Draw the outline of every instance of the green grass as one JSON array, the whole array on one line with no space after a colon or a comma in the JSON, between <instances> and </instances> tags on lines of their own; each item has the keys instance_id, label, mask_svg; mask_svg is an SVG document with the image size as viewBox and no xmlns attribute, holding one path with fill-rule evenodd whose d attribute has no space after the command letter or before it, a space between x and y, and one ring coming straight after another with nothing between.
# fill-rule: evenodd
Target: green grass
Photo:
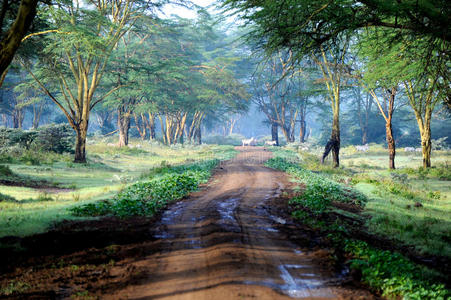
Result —
<instances>
[{"instance_id":1,"label":"green grass","mask_svg":"<svg viewBox=\"0 0 451 300\"><path fill-rule=\"evenodd\" d=\"M112 199L118 192L150 175L163 167L172 167L189 163L214 159L227 159L233 157L236 153L232 146L203 145L199 146L178 146L169 147L136 140L132 140L132 145L140 144L141 148L122 149L109 145L104 141L91 140L87 148L88 164L75 164L64 159L46 164L36 165L29 165L18 162L5 164L12 172L18 176L32 180L42 180L57 185L61 189L41 189L25 187L0 185L1 194L8 196L13 198L3 202L0 194L0 237L12 235L17 236L24 236L45 231L54 224L65 219L81 219L81 217L73 216L67 209L77 206L102 200Z\"/></svg>"},{"instance_id":2,"label":"green grass","mask_svg":"<svg viewBox=\"0 0 451 300\"><path fill-rule=\"evenodd\" d=\"M320 151L313 155L300 152L301 164L304 168L318 172L323 176L345 185L352 186L366 196L367 200L363 213L368 217L367 225L370 231L394 239L400 243L413 247L420 253L451 257L451 184L450 177L451 151L432 151L432 162L433 168L425 170L421 167L422 163L421 153L405 153L402 149L397 152L396 161L397 170L393 171L388 171L388 157L387 150L378 145L370 145L370 151L365 153L357 152L354 147L348 147L341 150L341 168L334 168L329 164L321 165L319 161Z\"/></svg>"},{"instance_id":3,"label":"green grass","mask_svg":"<svg viewBox=\"0 0 451 300\"><path fill-rule=\"evenodd\" d=\"M406 175L402 170L394 172L383 171L375 173L379 168L365 167L359 166L357 170L346 166L334 170L329 166L323 166L319 172L316 170L320 159L312 155L301 153L299 162L290 162L284 158L288 156L285 150L275 149L275 158L268 161L267 165L288 172L297 181L305 185L303 193L290 201L293 216L309 227L315 228L326 233L337 249L344 249L350 259L350 267L362 273L362 283L390 298L401 296L406 299L447 299L451 294L440 282L445 280L443 275L413 263L399 253L381 250L370 246L364 242L349 239L352 225L339 218L334 221L324 217L323 213L332 211L337 214L366 222L366 229L372 233L385 236L416 248L418 252L440 255L450 256L450 225L449 202L446 200L450 182L442 181L447 170L427 171L427 179L418 180L415 174ZM357 195L362 195L362 201L355 202L365 210L359 215L331 207L331 202L344 202L348 199L361 199L348 194L357 189ZM349 184L354 184L353 189L349 189ZM347 160L345 154L342 162Z\"/></svg>"}]
</instances>

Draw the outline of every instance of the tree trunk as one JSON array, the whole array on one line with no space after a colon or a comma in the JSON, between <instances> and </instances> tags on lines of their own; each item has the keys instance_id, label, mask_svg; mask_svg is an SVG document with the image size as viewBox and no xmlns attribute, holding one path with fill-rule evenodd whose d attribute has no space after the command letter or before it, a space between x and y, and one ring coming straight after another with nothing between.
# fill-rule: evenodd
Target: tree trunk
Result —
<instances>
[{"instance_id":1,"label":"tree trunk","mask_svg":"<svg viewBox=\"0 0 451 300\"><path fill-rule=\"evenodd\" d=\"M33 114L32 125L32 129L36 129L39 127L40 119L41 117L44 104L42 100L40 104L39 102L38 108L37 105L33 105Z\"/></svg>"},{"instance_id":2,"label":"tree trunk","mask_svg":"<svg viewBox=\"0 0 451 300\"><path fill-rule=\"evenodd\" d=\"M362 145L364 145L368 143L368 127L366 126L365 125L362 129Z\"/></svg>"},{"instance_id":3,"label":"tree trunk","mask_svg":"<svg viewBox=\"0 0 451 300\"><path fill-rule=\"evenodd\" d=\"M431 133L430 128L426 127L423 131L421 137L422 148L423 162L423 168L427 168L431 167L431 152L432 148L431 139Z\"/></svg>"},{"instance_id":4,"label":"tree trunk","mask_svg":"<svg viewBox=\"0 0 451 300\"><path fill-rule=\"evenodd\" d=\"M228 135L232 135L233 133L234 128L237 121L236 119L231 119L231 123Z\"/></svg>"},{"instance_id":5,"label":"tree trunk","mask_svg":"<svg viewBox=\"0 0 451 300\"><path fill-rule=\"evenodd\" d=\"M392 129L392 125L391 118L387 121L386 126L386 139L388 147L389 155L389 169L395 169L395 156L396 154L395 141L393 137Z\"/></svg>"},{"instance_id":6,"label":"tree trunk","mask_svg":"<svg viewBox=\"0 0 451 300\"><path fill-rule=\"evenodd\" d=\"M196 129L195 136L196 139L198 144L201 145L202 143L202 136L200 122Z\"/></svg>"},{"instance_id":7,"label":"tree trunk","mask_svg":"<svg viewBox=\"0 0 451 300\"><path fill-rule=\"evenodd\" d=\"M147 126L147 120L144 114L140 114L140 119L136 113L133 113L134 118L136 127L138 132L140 136L143 141L146 139L147 134L146 130Z\"/></svg>"},{"instance_id":8,"label":"tree trunk","mask_svg":"<svg viewBox=\"0 0 451 300\"><path fill-rule=\"evenodd\" d=\"M331 150L332 152L333 164L335 168L340 166L339 165L339 161L340 139L340 133L339 120L339 116L338 112L334 112L332 128L332 131L330 139L326 145L325 148L321 161L323 164L325 159L329 154Z\"/></svg>"},{"instance_id":9,"label":"tree trunk","mask_svg":"<svg viewBox=\"0 0 451 300\"><path fill-rule=\"evenodd\" d=\"M120 147L127 146L129 141L130 118L130 113L125 111L123 107L119 107L117 112L118 116L118 123L119 137L119 141L118 146Z\"/></svg>"},{"instance_id":10,"label":"tree trunk","mask_svg":"<svg viewBox=\"0 0 451 300\"><path fill-rule=\"evenodd\" d=\"M87 127L87 125L85 129L84 127L79 125L76 129L76 139L75 154L74 163L86 163L86 145Z\"/></svg>"},{"instance_id":11,"label":"tree trunk","mask_svg":"<svg viewBox=\"0 0 451 300\"><path fill-rule=\"evenodd\" d=\"M149 128L150 140L155 140L156 138L155 120L155 114L149 113L149 120L148 124Z\"/></svg>"},{"instance_id":12,"label":"tree trunk","mask_svg":"<svg viewBox=\"0 0 451 300\"><path fill-rule=\"evenodd\" d=\"M278 125L276 123L272 123L271 126L271 131L272 141L276 141L276 145L279 146L278 131Z\"/></svg>"},{"instance_id":13,"label":"tree trunk","mask_svg":"<svg viewBox=\"0 0 451 300\"><path fill-rule=\"evenodd\" d=\"M300 143L304 143L305 142L306 130L306 123L305 119L301 117L300 124L299 139Z\"/></svg>"},{"instance_id":14,"label":"tree trunk","mask_svg":"<svg viewBox=\"0 0 451 300\"><path fill-rule=\"evenodd\" d=\"M13 58L15 53L19 47L23 37L24 37L28 30L36 14L36 8L38 4L38 0L22 0L18 9L17 15L15 20L12 24L10 28L5 34L0 42L0 74L4 79L3 75L6 71L11 62ZM2 5L5 5L5 1L3 1Z\"/></svg>"}]
</instances>

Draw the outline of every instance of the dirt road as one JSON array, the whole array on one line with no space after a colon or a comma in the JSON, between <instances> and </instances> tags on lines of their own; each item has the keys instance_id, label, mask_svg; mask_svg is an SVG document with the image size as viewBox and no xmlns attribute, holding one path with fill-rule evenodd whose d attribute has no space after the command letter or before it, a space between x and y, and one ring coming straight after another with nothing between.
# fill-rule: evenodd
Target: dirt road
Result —
<instances>
[{"instance_id":1,"label":"dirt road","mask_svg":"<svg viewBox=\"0 0 451 300\"><path fill-rule=\"evenodd\" d=\"M179 202L166 211L153 230L154 237L161 240L159 251L132 263L136 269L148 274L133 284L102 296L107 299L243 299L247 298L262 299L307 298L347 298L354 297L353 292L332 286L340 279L326 268L321 267L318 252L312 253L305 252L292 242L279 230L287 221L268 213L267 205L279 197L287 180L285 174L262 166L263 162L272 155L262 148L250 147L241 151L236 158L223 164L210 187L196 194L189 200ZM123 267L130 268L130 263L126 262ZM371 295L364 293L366 299Z\"/></svg>"},{"instance_id":2,"label":"dirt road","mask_svg":"<svg viewBox=\"0 0 451 300\"><path fill-rule=\"evenodd\" d=\"M262 166L263 162L272 156L270 152L258 147L237 148L241 150L236 158L221 165L208 185L188 198L173 204L162 215L152 218L133 218L127 219L105 218L99 220L61 223L55 230L20 240L12 240L28 250L13 255L0 249L0 286L16 290L15 294L0 298L13 299L210 299L286 299L290 298L329 299L370 299L375 298L368 292L351 286L341 287L344 279L331 265L330 252L311 247L312 235L298 228L288 215L275 207L286 207L287 197L280 197L284 190L290 184L285 174Z\"/></svg>"}]
</instances>

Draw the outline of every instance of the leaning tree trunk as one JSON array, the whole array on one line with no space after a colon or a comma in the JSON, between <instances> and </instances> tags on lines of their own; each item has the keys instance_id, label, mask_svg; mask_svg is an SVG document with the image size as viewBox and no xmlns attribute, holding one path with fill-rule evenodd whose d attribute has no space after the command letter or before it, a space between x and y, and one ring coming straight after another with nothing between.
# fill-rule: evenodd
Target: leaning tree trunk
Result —
<instances>
[{"instance_id":1,"label":"leaning tree trunk","mask_svg":"<svg viewBox=\"0 0 451 300\"><path fill-rule=\"evenodd\" d=\"M130 120L130 113L125 111L123 107L119 107L117 112L118 114L118 123L119 137L119 141L118 146L120 147L127 146L129 142L129 138Z\"/></svg>"},{"instance_id":2,"label":"leaning tree trunk","mask_svg":"<svg viewBox=\"0 0 451 300\"><path fill-rule=\"evenodd\" d=\"M326 145L325 148L323 155L321 159L321 163L324 163L325 158L328 156L331 151L332 151L332 155L334 167L338 167L339 165L339 161L340 139L340 133L339 120L339 116L338 112L335 112L333 118L332 131L330 139Z\"/></svg>"},{"instance_id":3,"label":"leaning tree trunk","mask_svg":"<svg viewBox=\"0 0 451 300\"><path fill-rule=\"evenodd\" d=\"M386 124L386 139L388 147L389 155L389 169L395 169L395 158L396 152L395 141L393 137L392 124L391 119L390 117Z\"/></svg>"},{"instance_id":4,"label":"leaning tree trunk","mask_svg":"<svg viewBox=\"0 0 451 300\"><path fill-rule=\"evenodd\" d=\"M278 124L276 123L272 123L271 126L271 131L272 141L275 141L277 146L279 146L278 129Z\"/></svg>"},{"instance_id":5,"label":"leaning tree trunk","mask_svg":"<svg viewBox=\"0 0 451 300\"><path fill-rule=\"evenodd\" d=\"M37 11L36 8L38 4L38 0L22 0L18 8L17 13L15 20L11 25L8 31L3 34L0 43L0 78L3 80L0 80L0 87L2 83L8 68L13 58L15 53L19 47L23 38L27 32L32 23ZM7 1L2 1L2 6L6 5Z\"/></svg>"}]
</instances>

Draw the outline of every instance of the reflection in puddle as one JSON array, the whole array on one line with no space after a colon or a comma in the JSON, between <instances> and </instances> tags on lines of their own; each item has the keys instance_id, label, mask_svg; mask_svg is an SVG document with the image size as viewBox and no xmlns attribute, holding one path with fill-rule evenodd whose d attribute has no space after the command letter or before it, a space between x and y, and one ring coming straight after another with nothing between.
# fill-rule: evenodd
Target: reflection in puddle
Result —
<instances>
[{"instance_id":1,"label":"reflection in puddle","mask_svg":"<svg viewBox=\"0 0 451 300\"><path fill-rule=\"evenodd\" d=\"M230 232L237 232L235 233L241 232L241 229L237 221L234 216L235 209L236 209L239 203L240 198L231 198L224 201L222 201L218 204L217 209L218 213L219 213L221 218L220 222L220 226L226 230Z\"/></svg>"},{"instance_id":2,"label":"reflection in puddle","mask_svg":"<svg viewBox=\"0 0 451 300\"><path fill-rule=\"evenodd\" d=\"M276 216L270 215L270 218L274 221L278 223L283 225L286 224L286 220L282 218Z\"/></svg>"},{"instance_id":3,"label":"reflection in puddle","mask_svg":"<svg viewBox=\"0 0 451 300\"><path fill-rule=\"evenodd\" d=\"M276 229L271 227L259 227L257 228L268 232L278 232L280 231Z\"/></svg>"},{"instance_id":4,"label":"reflection in puddle","mask_svg":"<svg viewBox=\"0 0 451 300\"><path fill-rule=\"evenodd\" d=\"M310 297L316 294L315 291L319 292L318 288L323 286L324 284L321 280L317 279L317 275L310 273L302 273L298 274L304 278L297 278L293 276L290 272L290 270L302 269L309 268L301 265L286 265L280 265L279 267L280 275L285 283L280 287L281 291L291 297L302 298ZM294 271L295 274L299 272Z\"/></svg>"},{"instance_id":5,"label":"reflection in puddle","mask_svg":"<svg viewBox=\"0 0 451 300\"><path fill-rule=\"evenodd\" d=\"M175 238L174 234L170 233L166 230L165 230L160 227L164 228L175 223L179 218L182 213L184 207L184 203L182 202L178 202L180 203L175 204L171 209L167 210L162 214L161 221L161 227L159 226L159 230L153 236L157 239L166 239Z\"/></svg>"},{"instance_id":6,"label":"reflection in puddle","mask_svg":"<svg viewBox=\"0 0 451 300\"><path fill-rule=\"evenodd\" d=\"M219 207L218 211L221 216L222 219L234 222L236 222L236 220L233 215L234 211L236 208L238 204L239 199L237 198L232 198L219 203Z\"/></svg>"}]
</instances>

